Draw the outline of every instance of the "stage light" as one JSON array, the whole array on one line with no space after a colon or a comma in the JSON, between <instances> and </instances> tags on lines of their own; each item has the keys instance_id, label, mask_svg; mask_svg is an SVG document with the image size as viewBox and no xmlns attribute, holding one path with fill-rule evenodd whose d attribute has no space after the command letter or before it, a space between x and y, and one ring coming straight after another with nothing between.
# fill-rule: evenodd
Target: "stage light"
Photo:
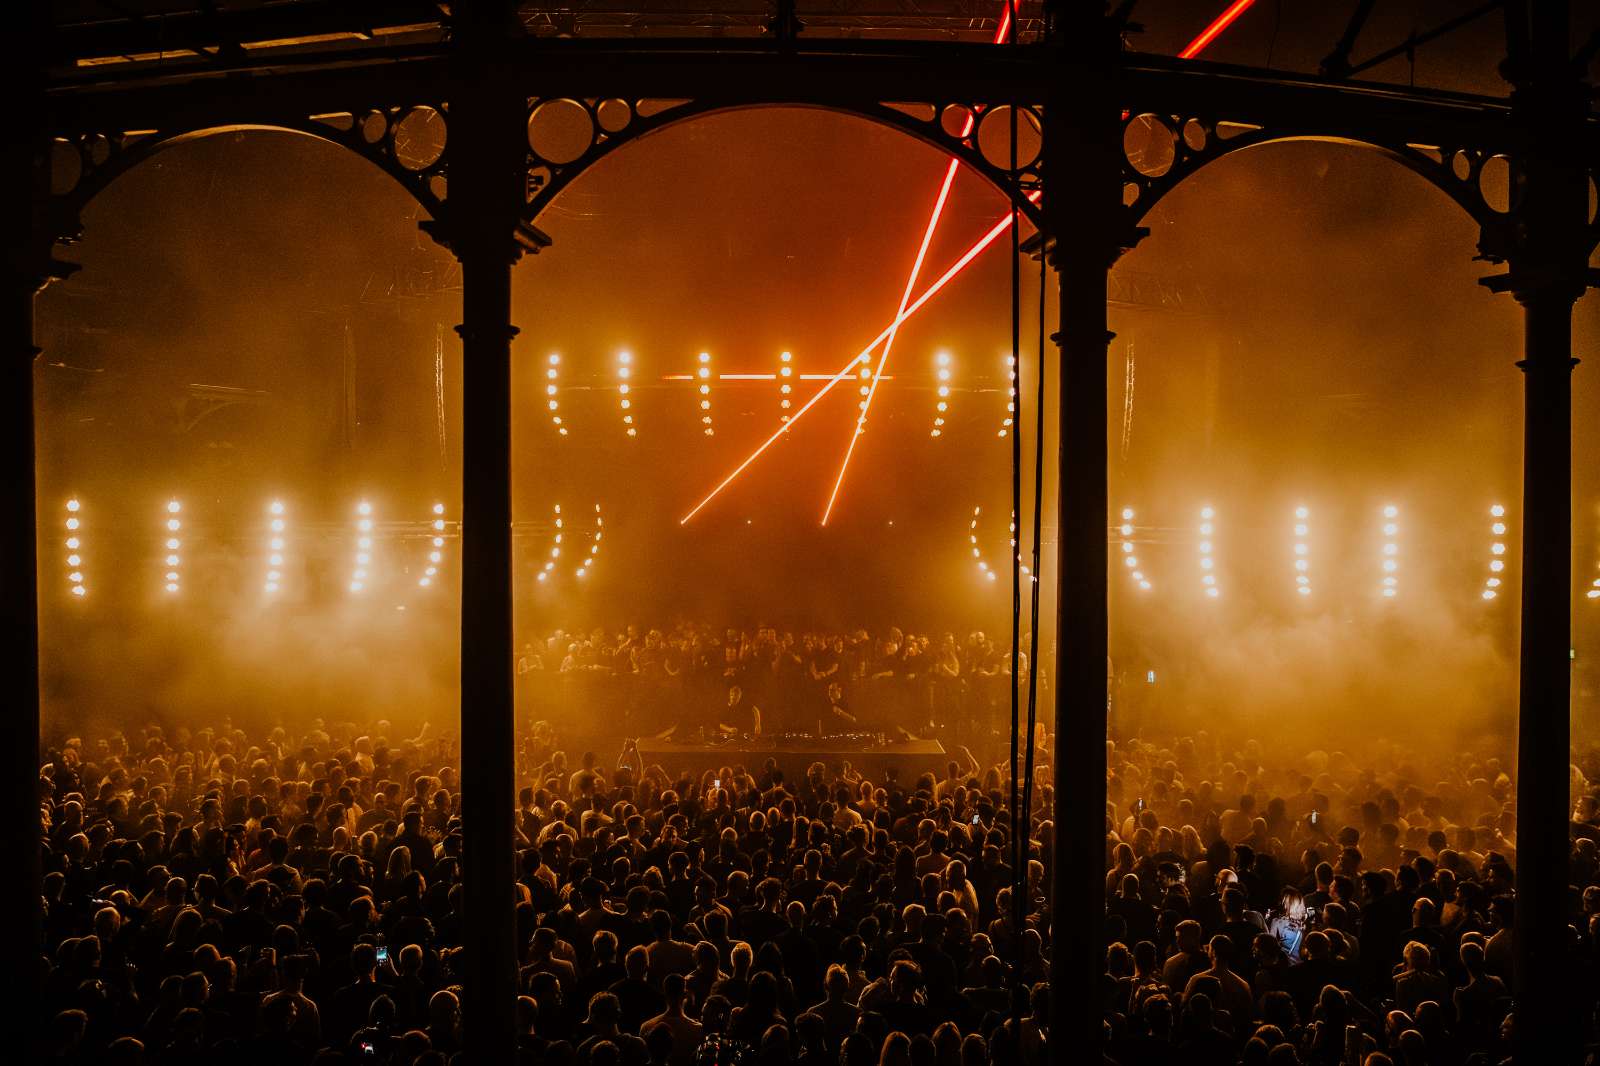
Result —
<instances>
[{"instance_id":1,"label":"stage light","mask_svg":"<svg viewBox=\"0 0 1600 1066\"><path fill-rule=\"evenodd\" d=\"M981 506L974 506L969 524L969 540L972 545L971 549L978 571L992 581L996 580L996 572L989 565L984 557L980 544L980 533L978 528L981 517Z\"/></svg>"},{"instance_id":2,"label":"stage light","mask_svg":"<svg viewBox=\"0 0 1600 1066\"><path fill-rule=\"evenodd\" d=\"M267 566L263 586L264 594L271 595L280 591L282 583L282 569L284 562L284 551L286 540L283 535L286 529L285 506L282 501L276 500L269 503L267 508L269 534L267 543L268 549Z\"/></svg>"},{"instance_id":3,"label":"stage light","mask_svg":"<svg viewBox=\"0 0 1600 1066\"><path fill-rule=\"evenodd\" d=\"M65 506L68 516L63 522L68 533L64 543L67 554L64 561L68 570L67 577L69 593L78 598L85 598L87 590L85 581L82 548L83 541L81 520L78 516L81 510L81 503L76 497L65 500Z\"/></svg>"},{"instance_id":4,"label":"stage light","mask_svg":"<svg viewBox=\"0 0 1600 1066\"><path fill-rule=\"evenodd\" d=\"M1213 545L1210 539L1214 529L1215 509L1209 505L1201 507L1199 531L1201 536L1198 546L1199 564L1202 574L1201 579L1205 594L1210 598L1220 598L1220 590L1214 573L1215 567L1215 559L1213 553Z\"/></svg>"},{"instance_id":5,"label":"stage light","mask_svg":"<svg viewBox=\"0 0 1600 1066\"><path fill-rule=\"evenodd\" d=\"M429 587L437 573L437 567L442 561L443 532L446 524L444 519L445 505L441 502L435 502L432 506L433 519L431 549L428 554L428 565L418 583L420 587Z\"/></svg>"},{"instance_id":6,"label":"stage light","mask_svg":"<svg viewBox=\"0 0 1600 1066\"><path fill-rule=\"evenodd\" d=\"M1310 547L1307 539L1310 535L1309 510L1306 506L1297 506L1294 511L1293 531L1295 538L1293 546L1296 591L1301 597L1308 598L1311 594L1311 585L1309 575L1310 563L1309 559Z\"/></svg>"},{"instance_id":7,"label":"stage light","mask_svg":"<svg viewBox=\"0 0 1600 1066\"><path fill-rule=\"evenodd\" d=\"M166 503L165 510L169 517L165 521L165 527L169 535L164 541L169 552L174 553L181 549L182 543L178 536L182 528L182 521L177 517L181 510L181 503L174 498ZM169 594L177 594L181 589L181 577L178 568L181 563L181 557L176 554L169 554L164 558L168 569L164 576L164 589Z\"/></svg>"},{"instance_id":8,"label":"stage light","mask_svg":"<svg viewBox=\"0 0 1600 1066\"><path fill-rule=\"evenodd\" d=\"M1007 413L997 434L1001 439L1008 436L1013 426L1018 392L1016 362L1016 358L1013 354L1006 357L1008 381L1007 392L1008 399L1006 407Z\"/></svg>"},{"instance_id":9,"label":"stage light","mask_svg":"<svg viewBox=\"0 0 1600 1066\"><path fill-rule=\"evenodd\" d=\"M360 593L365 589L369 576L367 568L371 561L371 556L373 520L370 516L374 511L369 501L361 501L356 505L357 521L357 551L353 559L354 565L349 586L351 593Z\"/></svg>"},{"instance_id":10,"label":"stage light","mask_svg":"<svg viewBox=\"0 0 1600 1066\"><path fill-rule=\"evenodd\" d=\"M594 565L599 551L603 530L604 523L600 505L597 501L594 506L595 518L595 527L587 553L579 556L579 563L574 573L575 577L582 578L586 577L587 570ZM560 541L559 533L556 540Z\"/></svg>"},{"instance_id":11,"label":"stage light","mask_svg":"<svg viewBox=\"0 0 1600 1066\"><path fill-rule=\"evenodd\" d=\"M1135 514L1133 508L1123 508L1121 514L1123 521L1118 530L1120 537L1119 546L1122 556L1124 567L1129 571L1130 579L1142 590L1148 591L1152 586L1141 569L1132 539L1135 529L1132 520Z\"/></svg>"},{"instance_id":12,"label":"stage light","mask_svg":"<svg viewBox=\"0 0 1600 1066\"><path fill-rule=\"evenodd\" d=\"M790 398L792 387L789 380L793 377L792 356L791 351L782 351L780 355L780 365L777 378L781 383L779 387L780 399L780 423L787 423L791 417L789 413L791 406Z\"/></svg>"},{"instance_id":13,"label":"stage light","mask_svg":"<svg viewBox=\"0 0 1600 1066\"><path fill-rule=\"evenodd\" d=\"M1493 540L1490 545L1489 576L1485 580L1485 586L1481 594L1485 601L1495 599L1502 584L1502 580L1498 575L1505 570L1505 562L1501 557L1506 554L1507 546L1503 541ZM1507 509L1499 503L1489 507L1491 537L1503 537L1507 531L1507 524L1501 520L1505 515Z\"/></svg>"},{"instance_id":14,"label":"stage light","mask_svg":"<svg viewBox=\"0 0 1600 1066\"><path fill-rule=\"evenodd\" d=\"M942 351L936 354L935 359L936 376L945 391L936 402L936 412L930 436L941 437L949 406L947 395L948 384L952 374L952 358L948 352Z\"/></svg>"},{"instance_id":15,"label":"stage light","mask_svg":"<svg viewBox=\"0 0 1600 1066\"><path fill-rule=\"evenodd\" d=\"M1400 550L1396 539L1401 531L1397 520L1400 511L1397 506L1391 504L1383 506L1381 513L1385 520L1381 525L1382 534L1386 538L1381 547L1381 566L1384 576L1380 589L1381 597L1388 599L1396 598L1398 589L1398 580L1396 576L1399 566L1397 558Z\"/></svg>"},{"instance_id":16,"label":"stage light","mask_svg":"<svg viewBox=\"0 0 1600 1066\"><path fill-rule=\"evenodd\" d=\"M700 396L699 406L702 413L703 434L707 436L714 435L711 412L711 402L709 398L710 387L708 383L712 373L710 364L711 358L709 352L701 351L698 356L699 366L697 372L701 382L698 388Z\"/></svg>"},{"instance_id":17,"label":"stage light","mask_svg":"<svg viewBox=\"0 0 1600 1066\"><path fill-rule=\"evenodd\" d=\"M546 369L546 393L548 397L548 409L552 413L551 418L552 425L556 428L559 435L564 436L568 435L568 428L564 425L562 416L556 413L560 408L557 400L559 372L561 357L556 353L551 353L548 357L548 365Z\"/></svg>"},{"instance_id":18,"label":"stage light","mask_svg":"<svg viewBox=\"0 0 1600 1066\"><path fill-rule=\"evenodd\" d=\"M625 350L618 353L617 362L618 387L620 408L625 412L629 412L631 408L629 379L631 375L633 356ZM630 438L637 437L637 428L634 423L632 413L623 416L626 435Z\"/></svg>"}]
</instances>

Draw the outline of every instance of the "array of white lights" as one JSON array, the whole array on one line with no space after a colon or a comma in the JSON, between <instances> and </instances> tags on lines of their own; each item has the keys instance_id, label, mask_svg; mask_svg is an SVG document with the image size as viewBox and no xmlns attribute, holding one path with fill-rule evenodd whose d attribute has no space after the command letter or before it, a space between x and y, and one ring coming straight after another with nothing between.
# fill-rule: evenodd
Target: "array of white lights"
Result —
<instances>
[{"instance_id":1,"label":"array of white lights","mask_svg":"<svg viewBox=\"0 0 1600 1066\"><path fill-rule=\"evenodd\" d=\"M1491 519L1490 530L1492 539L1490 547L1489 574L1485 581L1485 587L1481 593L1482 599L1491 600L1496 599L1503 584L1502 575L1506 567L1505 557L1506 553L1505 535L1508 527L1504 521L1505 509L1502 504L1493 504L1489 511Z\"/></svg>"},{"instance_id":2,"label":"array of white lights","mask_svg":"<svg viewBox=\"0 0 1600 1066\"><path fill-rule=\"evenodd\" d=\"M267 565L263 587L264 593L270 596L279 592L282 585L282 575L285 559L287 524L285 504L280 500L275 500L268 504L268 542Z\"/></svg>"},{"instance_id":3,"label":"array of white lights","mask_svg":"<svg viewBox=\"0 0 1600 1066\"><path fill-rule=\"evenodd\" d=\"M355 554L349 589L353 593L360 593L366 588L372 563L373 533L372 505L366 501L360 501L356 508L357 550Z\"/></svg>"},{"instance_id":4,"label":"array of white lights","mask_svg":"<svg viewBox=\"0 0 1600 1066\"><path fill-rule=\"evenodd\" d=\"M1398 522L1399 510L1397 506L1390 504L1382 508L1382 532L1384 537L1381 549L1381 564L1382 576L1380 590L1384 598L1395 598L1398 592L1399 548L1398 537L1401 529Z\"/></svg>"},{"instance_id":5,"label":"array of white lights","mask_svg":"<svg viewBox=\"0 0 1600 1066\"><path fill-rule=\"evenodd\" d=\"M447 525L444 518L445 508L443 502L435 502L432 506L431 539L427 565L418 581L419 587L430 587L437 576L443 558L444 534Z\"/></svg>"},{"instance_id":6,"label":"array of white lights","mask_svg":"<svg viewBox=\"0 0 1600 1066\"><path fill-rule=\"evenodd\" d=\"M1121 523L1118 528L1120 539L1120 550L1124 568L1128 571L1131 580L1143 591L1149 591L1153 587L1141 569L1132 538L1135 532L1134 520L1136 511L1132 508L1124 507L1120 513Z\"/></svg>"},{"instance_id":7,"label":"array of white lights","mask_svg":"<svg viewBox=\"0 0 1600 1066\"><path fill-rule=\"evenodd\" d=\"M936 376L939 387L939 395L936 402L936 413L930 435L936 438L943 434L949 403L948 385L952 375L951 357L949 353L941 351L935 356Z\"/></svg>"},{"instance_id":8,"label":"array of white lights","mask_svg":"<svg viewBox=\"0 0 1600 1066\"><path fill-rule=\"evenodd\" d=\"M1295 508L1293 528L1294 537L1293 548L1293 563L1296 591L1302 597L1310 597L1312 591L1310 573L1310 547L1309 543L1310 529L1310 515L1309 508L1303 505Z\"/></svg>"},{"instance_id":9,"label":"array of white lights","mask_svg":"<svg viewBox=\"0 0 1600 1066\"><path fill-rule=\"evenodd\" d=\"M710 382L712 375L710 353L702 351L698 356L698 365L697 370L700 418L705 436L714 436L714 430L711 411Z\"/></svg>"},{"instance_id":10,"label":"array of white lights","mask_svg":"<svg viewBox=\"0 0 1600 1066\"><path fill-rule=\"evenodd\" d=\"M537 574L537 580L543 582L547 580L550 574L556 568L556 561L560 558L562 545L564 537L564 521L562 515L561 505L557 502L554 506L554 524L555 530L552 547L548 558L543 567ZM630 425L629 431L630 435L634 432Z\"/></svg>"},{"instance_id":11,"label":"array of white lights","mask_svg":"<svg viewBox=\"0 0 1600 1066\"><path fill-rule=\"evenodd\" d=\"M997 580L997 575L984 558L979 542L978 527L981 511L981 506L974 506L969 527L969 536L972 555L976 563L977 569L991 581Z\"/></svg>"},{"instance_id":12,"label":"array of white lights","mask_svg":"<svg viewBox=\"0 0 1600 1066\"><path fill-rule=\"evenodd\" d=\"M1006 357L1008 376L1006 415L999 430L997 435L1002 438L1007 437L1014 423L1018 393L1016 358L1014 354ZM948 388L942 385L940 394L942 398L948 394Z\"/></svg>"},{"instance_id":13,"label":"array of white lights","mask_svg":"<svg viewBox=\"0 0 1600 1066\"><path fill-rule=\"evenodd\" d=\"M545 583L557 574L557 566L564 555L577 558L577 564L572 573L574 577L581 579L587 577L588 573L596 564L604 534L604 520L600 503L594 505L594 531L590 536L591 541L585 552L581 542L575 546L570 542L574 540L580 541L586 535L582 529L569 526L561 504L553 504L553 522L554 532L550 549L542 566L535 576L538 582Z\"/></svg>"},{"instance_id":14,"label":"array of white lights","mask_svg":"<svg viewBox=\"0 0 1600 1066\"><path fill-rule=\"evenodd\" d=\"M780 413L781 422L788 423L791 418L790 412L792 405L792 385L791 380L793 376L792 353L784 350L780 355L780 364L778 374L780 382L779 390L780 396Z\"/></svg>"},{"instance_id":15,"label":"array of white lights","mask_svg":"<svg viewBox=\"0 0 1600 1066\"><path fill-rule=\"evenodd\" d=\"M182 528L182 522L179 516L182 509L179 501L175 499L168 501L165 507L166 514L165 525L166 537L164 545L166 552L165 557L164 590L169 594L178 594L181 589L181 556L182 542L180 536Z\"/></svg>"},{"instance_id":16,"label":"array of white lights","mask_svg":"<svg viewBox=\"0 0 1600 1066\"><path fill-rule=\"evenodd\" d=\"M70 498L64 503L67 516L64 522L66 533L64 544L66 551L65 561L68 570L67 578L71 595L80 598L85 597L87 589L84 571L83 550L83 536L80 501L75 498Z\"/></svg>"},{"instance_id":17,"label":"array of white lights","mask_svg":"<svg viewBox=\"0 0 1600 1066\"><path fill-rule=\"evenodd\" d=\"M583 556L574 575L580 579L585 577L588 569L594 564L597 558L603 533L603 520L600 504L594 504L596 528L587 555Z\"/></svg>"},{"instance_id":18,"label":"array of white lights","mask_svg":"<svg viewBox=\"0 0 1600 1066\"><path fill-rule=\"evenodd\" d=\"M1217 580L1216 573L1213 538L1215 529L1215 509L1208 505L1201 508L1200 515L1198 551L1202 585L1206 596L1210 598L1220 598L1220 590Z\"/></svg>"},{"instance_id":19,"label":"array of white lights","mask_svg":"<svg viewBox=\"0 0 1600 1066\"><path fill-rule=\"evenodd\" d=\"M869 354L863 353L859 359L860 366L857 372L860 383L858 387L859 400L855 433L860 434L864 432L865 413L868 405L868 398L872 390L872 383L873 371L871 367L871 358Z\"/></svg>"},{"instance_id":20,"label":"array of white lights","mask_svg":"<svg viewBox=\"0 0 1600 1066\"><path fill-rule=\"evenodd\" d=\"M623 350L617 357L617 368L619 399L619 406L623 413L623 420L628 438L634 438L638 435L631 409L632 403L630 398L632 369L632 353Z\"/></svg>"},{"instance_id":21,"label":"array of white lights","mask_svg":"<svg viewBox=\"0 0 1600 1066\"><path fill-rule=\"evenodd\" d=\"M558 389L558 381L561 358L559 354L553 353L548 356L548 365L546 369L546 377L545 390L552 423L560 435L566 436L568 431L559 412Z\"/></svg>"}]
</instances>

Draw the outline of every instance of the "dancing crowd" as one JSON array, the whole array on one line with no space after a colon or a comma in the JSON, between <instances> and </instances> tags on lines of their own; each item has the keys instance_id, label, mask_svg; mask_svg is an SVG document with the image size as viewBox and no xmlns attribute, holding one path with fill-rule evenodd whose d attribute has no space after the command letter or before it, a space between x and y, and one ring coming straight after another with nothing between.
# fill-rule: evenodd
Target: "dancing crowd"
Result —
<instances>
[{"instance_id":1,"label":"dancing crowd","mask_svg":"<svg viewBox=\"0 0 1600 1066\"><path fill-rule=\"evenodd\" d=\"M962 740L972 739L965 726L978 721L985 729L1009 712L1010 645L977 630L966 635L909 633L892 626L874 638L864 630L795 632L762 625L747 630L682 623L662 629L630 625L618 632L597 628L585 634L559 630L524 643L516 664L522 702L557 716L575 706L604 706L625 721L633 734L651 734L678 724L707 722L733 686L739 686L745 703L758 709L763 732L814 732L819 719L830 732L876 732L903 729L921 736L958 731ZM1026 676L1027 643L1024 637L1016 676Z\"/></svg>"},{"instance_id":2,"label":"dancing crowd","mask_svg":"<svg viewBox=\"0 0 1600 1066\"><path fill-rule=\"evenodd\" d=\"M758 763L693 773L644 763L631 742L617 755L565 754L556 728L539 719L519 732L517 836L520 1061L570 1066L680 1066L693 1062L771 1066L976 1066L1079 1061L1070 1044L1052 1048L1048 1029L1053 747L1041 733L1023 866L1015 868L1010 765L967 752L913 780L869 780L848 765ZM253 732L221 720L206 729L159 724L50 743L40 777L47 949L39 977L47 1004L45 1061L64 1064L341 1063L446 1066L461 1049L462 904L459 752L452 732L425 727L408 739L391 723L304 722ZM1510 768L1490 751L1415 753L1355 739L1346 751L1302 751L1202 734L1128 740L1108 747L1103 1002L1108 1061L1123 1066L1455 1066L1500 1062L1508 1053L1515 846ZM1600 980L1600 760L1590 751L1573 765L1571 984L1590 1039Z\"/></svg>"}]
</instances>

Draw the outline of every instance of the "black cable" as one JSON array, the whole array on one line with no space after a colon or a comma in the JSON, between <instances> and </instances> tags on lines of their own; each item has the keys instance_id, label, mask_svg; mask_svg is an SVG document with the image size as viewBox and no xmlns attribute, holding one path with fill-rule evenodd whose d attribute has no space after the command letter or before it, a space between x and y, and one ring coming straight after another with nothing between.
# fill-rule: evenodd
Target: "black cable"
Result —
<instances>
[{"instance_id":1,"label":"black cable","mask_svg":"<svg viewBox=\"0 0 1600 1066\"><path fill-rule=\"evenodd\" d=\"M1017 534L1021 492L1020 401L1021 364L1020 355L1020 332L1021 326L1020 223L1016 188L1010 195L1011 228L1011 362L1008 395L1008 419L1011 423L1011 517L1008 536L1012 579L1010 673L1010 754L1012 834L1012 916L1016 978L1020 978L1023 965L1023 927L1026 915L1025 901L1028 824L1023 814L1024 797L1019 792L1019 735L1020 719L1018 666L1021 610L1020 563ZM1013 1053L1021 1055L1021 1029L1025 999L1020 979L1013 982L1012 1013ZM1014 178L1018 170L1018 104L1010 104L1010 173ZM1007 0L1011 8L1010 45L1018 43L1018 0Z\"/></svg>"},{"instance_id":2,"label":"black cable","mask_svg":"<svg viewBox=\"0 0 1600 1066\"><path fill-rule=\"evenodd\" d=\"M1023 781L1023 824L1031 826L1035 766L1039 667L1038 663L1041 581L1041 541L1046 389L1045 362L1045 313L1047 270L1043 242L1041 242L1037 348L1039 365L1036 393L1033 515L1032 520L1030 633L1025 770Z\"/></svg>"}]
</instances>

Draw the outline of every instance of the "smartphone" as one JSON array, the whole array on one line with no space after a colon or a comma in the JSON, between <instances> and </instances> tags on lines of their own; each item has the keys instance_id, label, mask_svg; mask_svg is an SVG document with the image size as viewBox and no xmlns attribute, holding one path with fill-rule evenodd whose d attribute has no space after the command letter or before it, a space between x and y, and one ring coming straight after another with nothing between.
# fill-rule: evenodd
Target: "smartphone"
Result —
<instances>
[{"instance_id":1,"label":"smartphone","mask_svg":"<svg viewBox=\"0 0 1600 1066\"><path fill-rule=\"evenodd\" d=\"M1317 810L1313 809L1310 814L1310 823L1314 828L1318 823L1319 817L1319 813Z\"/></svg>"},{"instance_id":2,"label":"smartphone","mask_svg":"<svg viewBox=\"0 0 1600 1066\"><path fill-rule=\"evenodd\" d=\"M365 1056L376 1056L377 1050L375 1045L371 1041L363 1040L358 1045L359 1052Z\"/></svg>"},{"instance_id":3,"label":"smartphone","mask_svg":"<svg viewBox=\"0 0 1600 1066\"><path fill-rule=\"evenodd\" d=\"M386 945L378 945L376 951L376 957L379 964L384 964L388 962L389 958L389 952Z\"/></svg>"},{"instance_id":4,"label":"smartphone","mask_svg":"<svg viewBox=\"0 0 1600 1066\"><path fill-rule=\"evenodd\" d=\"M973 826L978 826L980 821L980 814L974 814L971 818L970 824Z\"/></svg>"},{"instance_id":5,"label":"smartphone","mask_svg":"<svg viewBox=\"0 0 1600 1066\"><path fill-rule=\"evenodd\" d=\"M1136 802L1136 808L1139 812L1143 812L1146 806L1145 801L1141 796Z\"/></svg>"},{"instance_id":6,"label":"smartphone","mask_svg":"<svg viewBox=\"0 0 1600 1066\"><path fill-rule=\"evenodd\" d=\"M713 788L722 788L722 779L714 779L713 784Z\"/></svg>"}]
</instances>

